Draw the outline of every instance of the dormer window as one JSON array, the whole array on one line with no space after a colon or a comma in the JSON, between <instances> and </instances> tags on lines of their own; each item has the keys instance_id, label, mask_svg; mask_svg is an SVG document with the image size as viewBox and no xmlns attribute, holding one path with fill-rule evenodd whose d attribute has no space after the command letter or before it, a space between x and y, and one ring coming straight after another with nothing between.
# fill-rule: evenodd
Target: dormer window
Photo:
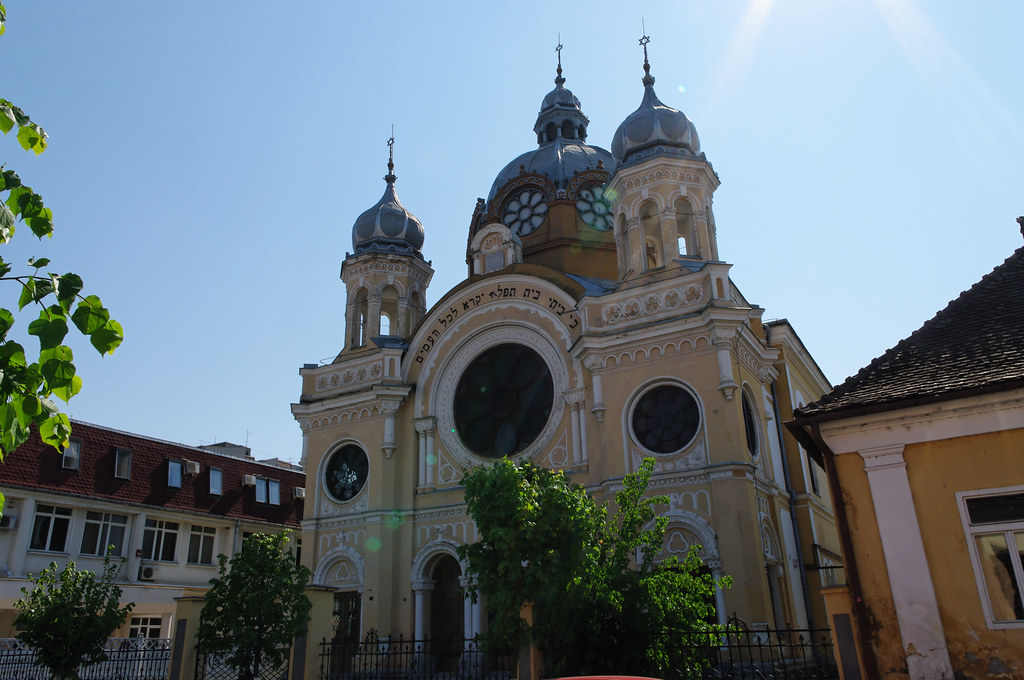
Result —
<instances>
[{"instance_id":1,"label":"dormer window","mask_svg":"<svg viewBox=\"0 0 1024 680\"><path fill-rule=\"evenodd\" d=\"M82 444L80 440L71 439L65 448L62 455L62 468L66 470L76 471L79 469Z\"/></svg>"},{"instance_id":2,"label":"dormer window","mask_svg":"<svg viewBox=\"0 0 1024 680\"><path fill-rule=\"evenodd\" d=\"M222 473L221 469L211 468L209 470L209 491L210 495L216 495L218 496L222 494Z\"/></svg>"},{"instance_id":3,"label":"dormer window","mask_svg":"<svg viewBox=\"0 0 1024 680\"><path fill-rule=\"evenodd\" d=\"M115 454L114 476L118 479L126 480L130 479L131 450L123 448L116 448Z\"/></svg>"},{"instance_id":4,"label":"dormer window","mask_svg":"<svg viewBox=\"0 0 1024 680\"><path fill-rule=\"evenodd\" d=\"M181 460L168 460L168 468L167 487L172 488L181 488L182 484L183 470L183 465Z\"/></svg>"}]
</instances>

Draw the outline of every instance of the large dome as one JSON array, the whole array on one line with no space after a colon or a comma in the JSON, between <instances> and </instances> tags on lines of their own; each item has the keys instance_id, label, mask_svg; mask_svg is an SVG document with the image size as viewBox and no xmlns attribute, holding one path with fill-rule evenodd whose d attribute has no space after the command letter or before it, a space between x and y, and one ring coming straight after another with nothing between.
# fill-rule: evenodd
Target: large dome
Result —
<instances>
[{"instance_id":1,"label":"large dome","mask_svg":"<svg viewBox=\"0 0 1024 680\"><path fill-rule=\"evenodd\" d=\"M618 126L612 141L612 155L619 164L630 163L655 154L689 155L700 156L700 142L694 125L682 112L662 103L654 92L654 77L649 74L649 65L645 59L645 75L642 81L645 87L643 99L639 107Z\"/></svg>"},{"instance_id":2,"label":"large dome","mask_svg":"<svg viewBox=\"0 0 1024 680\"><path fill-rule=\"evenodd\" d=\"M559 64L554 89L544 97L534 128L537 138L538 148L523 153L507 164L496 177L488 195L488 201L492 200L503 186L523 172L543 175L552 181L558 189L563 189L575 174L583 170L598 168L599 163L609 170L614 166L612 155L604 149L586 144L588 119L582 111L579 101L569 89L564 87L564 78Z\"/></svg>"},{"instance_id":3,"label":"large dome","mask_svg":"<svg viewBox=\"0 0 1024 680\"><path fill-rule=\"evenodd\" d=\"M389 161L389 174L384 178L387 184L383 196L374 206L364 212L356 219L352 231L353 247L356 254L372 250L399 252L416 255L422 258L421 250L424 240L424 230L421 222L403 206L398 197L395 188L396 177L393 173L393 163Z\"/></svg>"}]
</instances>

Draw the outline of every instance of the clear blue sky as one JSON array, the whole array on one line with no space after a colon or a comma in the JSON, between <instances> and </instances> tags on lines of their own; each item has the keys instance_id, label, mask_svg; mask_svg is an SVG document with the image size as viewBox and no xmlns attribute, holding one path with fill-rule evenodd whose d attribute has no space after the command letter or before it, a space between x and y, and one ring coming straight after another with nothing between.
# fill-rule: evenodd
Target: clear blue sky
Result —
<instances>
[{"instance_id":1,"label":"clear blue sky","mask_svg":"<svg viewBox=\"0 0 1024 680\"><path fill-rule=\"evenodd\" d=\"M617 124L638 106L642 93L641 17L651 37L650 57L660 99L689 115L723 184L714 197L720 252L745 296L766 309L764 319L788 317L832 383L838 383L903 338L1024 243L1013 218L1024 213L1024 54L1020 40L1024 3L1012 0L965 3L959 0L677 0L645 2L642 17L615 3L390 2L183 0L179 2L8 0L8 31L0 40L4 71L0 95L23 107L50 134L50 149L38 158L21 152L12 138L0 140L1 158L44 197L55 213L55 238L41 245L25 229L2 256L16 262L45 254L56 271L77 271L125 327L125 344L102 361L82 342L75 349L85 389L66 409L76 418L188 444L247 440L257 457L299 458L302 437L288 406L299 398L299 366L332 358L343 346L344 290L338 275L356 217L381 196L391 125L395 124L397 189L403 202L426 225L424 252L436 271L428 296L431 304L465 276L465 237L473 207L506 162L536 145L532 128L541 99L553 86L556 43L561 35L564 75L591 120L589 142L607 148Z\"/></svg>"}]
</instances>

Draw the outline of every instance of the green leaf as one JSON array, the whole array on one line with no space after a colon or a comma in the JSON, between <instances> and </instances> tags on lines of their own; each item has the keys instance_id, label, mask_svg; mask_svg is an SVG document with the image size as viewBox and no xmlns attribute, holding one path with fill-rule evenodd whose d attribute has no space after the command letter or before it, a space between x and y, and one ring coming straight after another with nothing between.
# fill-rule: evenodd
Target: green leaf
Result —
<instances>
[{"instance_id":1,"label":"green leaf","mask_svg":"<svg viewBox=\"0 0 1024 680\"><path fill-rule=\"evenodd\" d=\"M68 326L62 309L55 305L41 311L39 317L28 325L28 334L38 336L41 350L60 346L68 332Z\"/></svg>"},{"instance_id":2,"label":"green leaf","mask_svg":"<svg viewBox=\"0 0 1024 680\"><path fill-rule=\"evenodd\" d=\"M15 231L15 216L6 204L0 204L0 243L8 243L13 236Z\"/></svg>"},{"instance_id":3,"label":"green leaf","mask_svg":"<svg viewBox=\"0 0 1024 680\"><path fill-rule=\"evenodd\" d=\"M56 294L58 301L65 313L69 312L72 304L84 286L82 279L77 275L73 273L67 273L57 279Z\"/></svg>"},{"instance_id":4,"label":"green leaf","mask_svg":"<svg viewBox=\"0 0 1024 680\"><path fill-rule=\"evenodd\" d=\"M20 178L15 171L4 169L0 174L0 190L10 190L21 186L22 184Z\"/></svg>"},{"instance_id":5,"label":"green leaf","mask_svg":"<svg viewBox=\"0 0 1024 680\"><path fill-rule=\"evenodd\" d=\"M28 261L28 266L33 267L37 269L44 267L49 264L50 260L46 258L41 258L37 260L34 258L30 258Z\"/></svg>"},{"instance_id":6,"label":"green leaf","mask_svg":"<svg viewBox=\"0 0 1024 680\"><path fill-rule=\"evenodd\" d=\"M9 107L0 104L0 130L6 135L14 126L16 121L14 116Z\"/></svg>"},{"instance_id":7,"label":"green leaf","mask_svg":"<svg viewBox=\"0 0 1024 680\"><path fill-rule=\"evenodd\" d=\"M123 329L119 323L111 319L100 329L90 334L90 343L99 351L101 355L111 353L120 345L123 340Z\"/></svg>"},{"instance_id":8,"label":"green leaf","mask_svg":"<svg viewBox=\"0 0 1024 680\"><path fill-rule=\"evenodd\" d=\"M90 295L80 301L72 316L72 320L81 333L91 335L106 325L110 318L109 313L103 306L99 298L94 295Z\"/></svg>"},{"instance_id":9,"label":"green leaf","mask_svg":"<svg viewBox=\"0 0 1024 680\"><path fill-rule=\"evenodd\" d=\"M39 425L39 432L41 440L59 450L63 450L68 445L68 441L71 431L70 423L68 418L65 414L53 412L48 418Z\"/></svg>"},{"instance_id":10,"label":"green leaf","mask_svg":"<svg viewBox=\"0 0 1024 680\"><path fill-rule=\"evenodd\" d=\"M0 307L0 340L4 339L7 333L14 324L14 318L11 312Z\"/></svg>"},{"instance_id":11,"label":"green leaf","mask_svg":"<svg viewBox=\"0 0 1024 680\"><path fill-rule=\"evenodd\" d=\"M69 380L69 384L65 386L53 387L52 390L54 395L66 402L67 402L82 389L82 381L80 377L76 375Z\"/></svg>"},{"instance_id":12,"label":"green leaf","mask_svg":"<svg viewBox=\"0 0 1024 680\"><path fill-rule=\"evenodd\" d=\"M35 279L29 278L22 281L22 290L19 299L19 310L24 309L24 307L33 302L35 293Z\"/></svg>"},{"instance_id":13,"label":"green leaf","mask_svg":"<svg viewBox=\"0 0 1024 680\"><path fill-rule=\"evenodd\" d=\"M40 126L28 121L27 125L22 123L17 136L19 142L23 149L34 151L37 155L42 153L47 147L46 135Z\"/></svg>"},{"instance_id":14,"label":"green leaf","mask_svg":"<svg viewBox=\"0 0 1024 680\"><path fill-rule=\"evenodd\" d=\"M23 185L12 189L5 203L10 209L16 217L22 214L22 197L32 193L31 189Z\"/></svg>"}]
</instances>

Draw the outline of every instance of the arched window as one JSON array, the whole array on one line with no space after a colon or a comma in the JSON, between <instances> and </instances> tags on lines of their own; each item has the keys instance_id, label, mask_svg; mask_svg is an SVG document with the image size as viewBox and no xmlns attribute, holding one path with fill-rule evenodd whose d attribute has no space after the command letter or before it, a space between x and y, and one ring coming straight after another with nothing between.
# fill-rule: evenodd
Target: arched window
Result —
<instances>
[{"instance_id":1,"label":"arched window","mask_svg":"<svg viewBox=\"0 0 1024 680\"><path fill-rule=\"evenodd\" d=\"M353 317L354 328L353 329L353 346L362 346L366 344L367 339L368 307L368 294L365 288L362 288L357 291L354 304Z\"/></svg>"},{"instance_id":2,"label":"arched window","mask_svg":"<svg viewBox=\"0 0 1024 680\"><path fill-rule=\"evenodd\" d=\"M658 213L656 204L652 201L648 201L640 206L640 217L645 246L645 270L655 269L662 265L662 245L658 221Z\"/></svg>"},{"instance_id":3,"label":"arched window","mask_svg":"<svg viewBox=\"0 0 1024 680\"><path fill-rule=\"evenodd\" d=\"M756 412L750 399L746 391L744 390L741 398L744 427L747 450L752 460L756 461L759 454L759 438Z\"/></svg>"},{"instance_id":4,"label":"arched window","mask_svg":"<svg viewBox=\"0 0 1024 680\"><path fill-rule=\"evenodd\" d=\"M391 335L398 330L397 326L398 314L398 290L393 286L387 286L382 290L381 297L380 335Z\"/></svg>"},{"instance_id":5,"label":"arched window","mask_svg":"<svg viewBox=\"0 0 1024 680\"><path fill-rule=\"evenodd\" d=\"M675 203L675 210L677 233L678 254L682 256L693 255L699 255L695 231L695 221L692 207L687 199L679 198Z\"/></svg>"}]
</instances>

